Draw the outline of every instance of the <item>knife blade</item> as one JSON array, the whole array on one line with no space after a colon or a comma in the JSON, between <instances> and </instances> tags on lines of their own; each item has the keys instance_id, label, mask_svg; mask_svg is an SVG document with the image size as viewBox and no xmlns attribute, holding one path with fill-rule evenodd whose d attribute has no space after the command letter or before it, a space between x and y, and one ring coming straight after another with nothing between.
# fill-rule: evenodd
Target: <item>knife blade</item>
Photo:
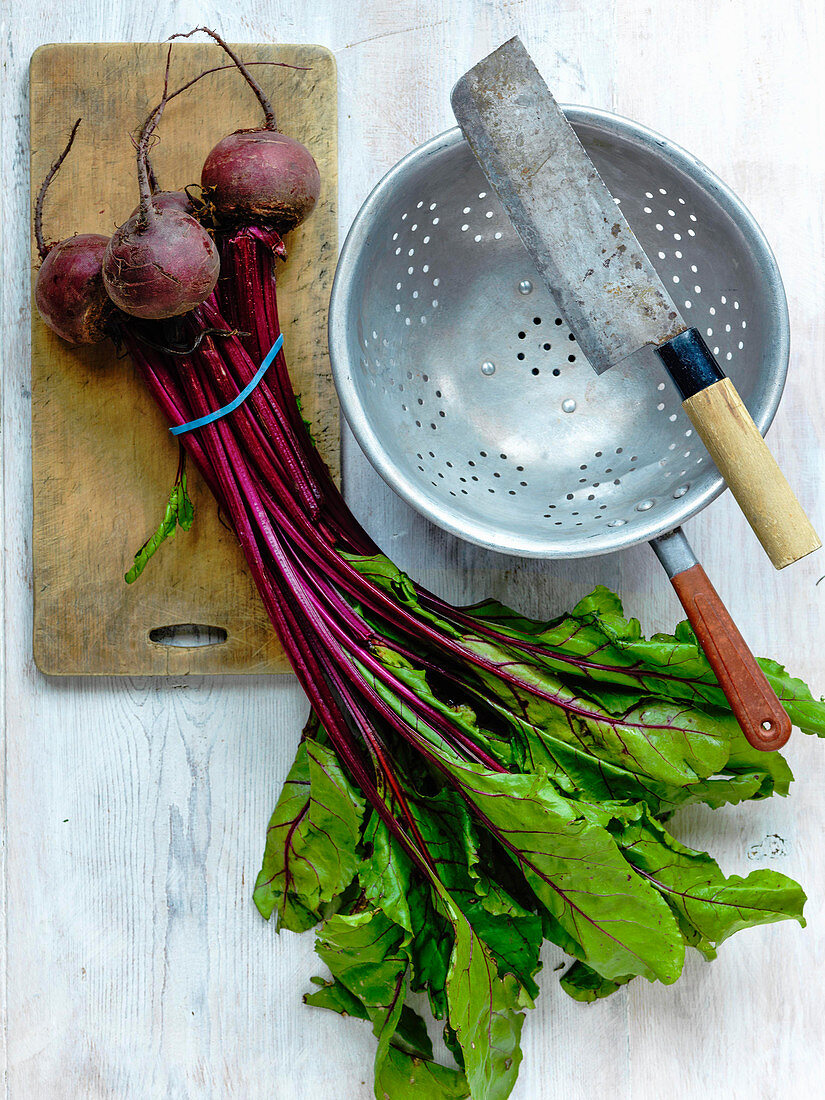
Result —
<instances>
[{"instance_id":1,"label":"knife blade","mask_svg":"<svg viewBox=\"0 0 825 1100\"><path fill-rule=\"evenodd\" d=\"M688 326L519 38L513 37L461 77L451 93L452 109L474 154L591 365L600 374L647 345L653 345L682 398L684 408L773 564L780 569L819 548L821 542L730 380L726 377L698 330Z\"/></svg>"},{"instance_id":2,"label":"knife blade","mask_svg":"<svg viewBox=\"0 0 825 1100\"><path fill-rule=\"evenodd\" d=\"M687 328L678 309L519 38L514 37L460 78L451 95L453 111L470 145L591 365L599 374L649 343L659 345Z\"/></svg>"}]
</instances>

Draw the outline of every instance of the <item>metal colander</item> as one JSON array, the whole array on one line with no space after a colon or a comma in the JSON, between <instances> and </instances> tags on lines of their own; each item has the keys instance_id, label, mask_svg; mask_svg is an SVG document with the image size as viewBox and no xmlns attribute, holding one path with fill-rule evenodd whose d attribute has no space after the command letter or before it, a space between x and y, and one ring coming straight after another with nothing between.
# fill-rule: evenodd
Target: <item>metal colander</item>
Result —
<instances>
[{"instance_id":1,"label":"metal colander","mask_svg":"<svg viewBox=\"0 0 825 1100\"><path fill-rule=\"evenodd\" d=\"M397 493L443 528L492 549L531 556L572 557L608 552L671 531L722 491L724 483L682 409L680 398L652 349L645 349L598 377L588 364L458 129L437 136L402 160L371 193L352 226L339 262L330 307L330 344L335 380L346 417L366 455ZM564 112L689 323L699 328L742 396L759 429L765 432L779 403L787 367L789 343L787 307L777 266L761 231L740 201L707 168L674 144L635 123L587 108L566 107Z\"/></svg>"}]
</instances>

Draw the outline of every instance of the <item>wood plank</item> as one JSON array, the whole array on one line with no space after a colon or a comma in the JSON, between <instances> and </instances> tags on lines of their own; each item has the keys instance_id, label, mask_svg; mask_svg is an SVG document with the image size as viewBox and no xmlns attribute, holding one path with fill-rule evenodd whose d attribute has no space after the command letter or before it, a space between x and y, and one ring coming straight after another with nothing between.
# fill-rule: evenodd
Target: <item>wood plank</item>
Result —
<instances>
[{"instance_id":1,"label":"wood plank","mask_svg":"<svg viewBox=\"0 0 825 1100\"><path fill-rule=\"evenodd\" d=\"M221 524L213 499L194 470L189 477L197 515L192 531L166 543L137 582L127 587L122 577L138 547L160 521L177 464L177 445L128 360L118 357L111 343L71 350L32 313L32 360L34 652L39 669L50 674L138 675L153 674L285 672L289 667L250 578L236 538ZM108 233L128 216L138 199L131 135L160 94L167 47L162 44L73 44L41 46L31 60L31 178L33 195L76 118L83 117L75 145L47 195L44 223L47 239L58 240L79 231ZM326 352L326 313L337 248L337 101L335 62L328 50L317 46L241 45L240 55L249 61L276 61L296 68L256 68L263 86L271 91L279 126L309 146L321 169L322 193L313 215L286 240L290 257L279 273L279 301L288 362L321 451L337 475L339 467L338 410ZM259 121L261 109L239 72L216 72L167 107L151 158L162 186L176 188L199 180L202 158L221 136ZM175 86L228 59L217 45L185 42L174 46L171 81ZM173 624L199 624L227 631L225 643L179 647L151 641L149 631Z\"/></svg>"}]
</instances>

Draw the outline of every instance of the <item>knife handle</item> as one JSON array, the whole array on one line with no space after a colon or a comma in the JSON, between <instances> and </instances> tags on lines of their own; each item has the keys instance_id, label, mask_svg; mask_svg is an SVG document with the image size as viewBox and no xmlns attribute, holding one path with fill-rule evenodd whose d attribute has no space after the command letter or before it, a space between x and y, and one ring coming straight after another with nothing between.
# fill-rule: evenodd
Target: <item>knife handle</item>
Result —
<instances>
[{"instance_id":1,"label":"knife handle","mask_svg":"<svg viewBox=\"0 0 825 1100\"><path fill-rule=\"evenodd\" d=\"M821 541L763 439L730 379L725 376L697 329L691 328L655 349L683 398L683 407L761 544L775 567L781 569L818 549Z\"/></svg>"},{"instance_id":2,"label":"knife handle","mask_svg":"<svg viewBox=\"0 0 825 1100\"><path fill-rule=\"evenodd\" d=\"M696 564L671 577L671 582L734 714L749 743L759 751L771 751L781 748L790 736L792 728L790 719L721 600L700 564Z\"/></svg>"}]
</instances>

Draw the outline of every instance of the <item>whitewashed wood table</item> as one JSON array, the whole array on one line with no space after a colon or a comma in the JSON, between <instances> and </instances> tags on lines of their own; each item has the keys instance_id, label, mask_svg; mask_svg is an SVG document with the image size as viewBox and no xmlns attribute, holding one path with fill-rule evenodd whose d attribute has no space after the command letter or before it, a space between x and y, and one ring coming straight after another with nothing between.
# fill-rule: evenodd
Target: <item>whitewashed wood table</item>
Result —
<instances>
[{"instance_id":1,"label":"whitewashed wood table","mask_svg":"<svg viewBox=\"0 0 825 1100\"><path fill-rule=\"evenodd\" d=\"M456 76L511 34L520 33L561 99L618 111L668 134L703 159L745 199L774 245L789 294L793 340L791 374L770 443L821 532L824 528L825 292L823 198L825 103L820 84L825 18L814 0L482 0L249 1L235 6L180 0L159 6L97 0L2 2L2 307L4 494L4 940L3 995L7 1095L17 1100L200 1098L367 1100L374 1040L365 1025L301 1006L309 975L319 972L310 936L275 935L250 903L266 822L290 761L307 706L292 678L54 680L37 674L31 656L27 67L33 48L45 41L155 40L206 21L234 41L271 40L324 43L335 52L340 71L341 235L372 185L411 147L452 124L448 96ZM675 988L637 983L592 1008L573 1003L558 988L548 951L541 998L525 1029L525 1058L516 1100L819 1097L825 992L825 745L796 735L787 753L798 778L789 798L720 812L698 809L681 814L674 829L688 843L712 850L729 874L769 865L800 879L809 894L807 930L786 923L738 934L710 967L693 957ZM585 562L545 564L506 559L461 544L430 527L393 497L348 439L345 450L347 495L358 516L400 565L456 601L495 595L534 613L557 613L598 582L612 586L649 629L673 626L679 607L646 548ZM690 524L689 534L755 650L782 659L820 694L825 688L823 553L777 575L726 495Z\"/></svg>"}]
</instances>

